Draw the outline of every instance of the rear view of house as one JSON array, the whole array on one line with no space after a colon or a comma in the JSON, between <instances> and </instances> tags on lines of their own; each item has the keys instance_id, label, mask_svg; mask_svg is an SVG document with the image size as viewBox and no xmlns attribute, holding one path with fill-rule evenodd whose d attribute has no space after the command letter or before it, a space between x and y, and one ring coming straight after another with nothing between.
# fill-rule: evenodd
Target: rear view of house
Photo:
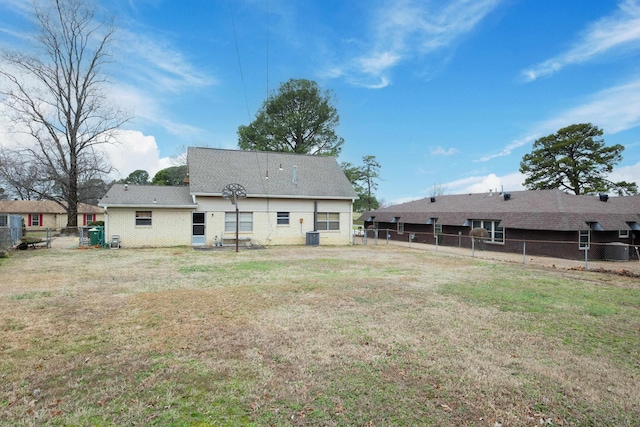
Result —
<instances>
[{"instance_id":1,"label":"rear view of house","mask_svg":"<svg viewBox=\"0 0 640 427\"><path fill-rule=\"evenodd\" d=\"M204 246L235 244L237 220L238 243L268 245L307 243L310 234L318 239L319 244L341 245L351 243L352 203L357 195L334 157L282 153L229 150L205 148L188 148L188 182L180 187L114 185L98 205L105 207L107 235L119 235L124 247L189 245ZM237 199L237 208L222 190L232 184L243 189L243 198Z\"/></svg>"}]
</instances>

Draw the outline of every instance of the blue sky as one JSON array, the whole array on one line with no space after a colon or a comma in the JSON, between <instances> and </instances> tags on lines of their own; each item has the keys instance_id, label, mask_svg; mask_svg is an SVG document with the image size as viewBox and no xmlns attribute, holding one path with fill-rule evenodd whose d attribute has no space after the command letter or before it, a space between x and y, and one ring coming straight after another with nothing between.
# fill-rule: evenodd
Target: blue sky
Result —
<instances>
[{"instance_id":1,"label":"blue sky","mask_svg":"<svg viewBox=\"0 0 640 427\"><path fill-rule=\"evenodd\" d=\"M359 164L364 155L374 155L381 165L378 198L389 204L428 196L434 186L444 187L449 194L522 189L523 177L517 172L522 156L531 151L533 141L572 123L590 122L604 130L607 144L623 144L626 148L611 178L640 182L640 0L360 0L352 1L330 0L115 0L99 2L101 8L116 19L117 37L111 46L114 62L109 70L113 102L126 108L134 117L121 136L121 144L107 150L121 177L138 168L152 173L169 165L183 147L193 145L236 149L238 125L249 124L268 94L289 78L314 79L323 89L333 91L340 116L339 134L346 140L339 160ZM24 0L0 0L0 47L25 48L29 8ZM0 129L3 144L10 143Z\"/></svg>"}]
</instances>

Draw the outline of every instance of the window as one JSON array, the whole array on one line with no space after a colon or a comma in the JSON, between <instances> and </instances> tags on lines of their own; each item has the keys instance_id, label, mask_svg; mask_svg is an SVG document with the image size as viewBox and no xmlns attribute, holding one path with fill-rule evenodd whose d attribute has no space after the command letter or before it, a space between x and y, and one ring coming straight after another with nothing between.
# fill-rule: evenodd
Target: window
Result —
<instances>
[{"instance_id":1,"label":"window","mask_svg":"<svg viewBox=\"0 0 640 427\"><path fill-rule=\"evenodd\" d=\"M290 221L290 216L289 212L277 212L277 225L289 225Z\"/></svg>"},{"instance_id":2,"label":"window","mask_svg":"<svg viewBox=\"0 0 640 427\"><path fill-rule=\"evenodd\" d=\"M0 227L8 227L9 223L8 222L8 215L6 214L0 214Z\"/></svg>"},{"instance_id":3,"label":"window","mask_svg":"<svg viewBox=\"0 0 640 427\"><path fill-rule=\"evenodd\" d=\"M489 234L488 241L495 243L504 243L504 231L503 227L499 226L500 221L486 220L472 220L472 228L484 228Z\"/></svg>"},{"instance_id":4,"label":"window","mask_svg":"<svg viewBox=\"0 0 640 427\"><path fill-rule=\"evenodd\" d=\"M436 223L434 225L434 234L437 235L441 235L442 233L442 224Z\"/></svg>"},{"instance_id":5,"label":"window","mask_svg":"<svg viewBox=\"0 0 640 427\"><path fill-rule=\"evenodd\" d=\"M42 214L29 214L29 226L32 227L37 227L42 226Z\"/></svg>"},{"instance_id":6,"label":"window","mask_svg":"<svg viewBox=\"0 0 640 427\"><path fill-rule=\"evenodd\" d=\"M238 232L253 232L253 212L239 212L238 217ZM236 212L225 212L225 232L236 232Z\"/></svg>"},{"instance_id":7,"label":"window","mask_svg":"<svg viewBox=\"0 0 640 427\"><path fill-rule=\"evenodd\" d=\"M583 250L585 249L589 249L590 239L590 230L580 230L579 233L579 249Z\"/></svg>"},{"instance_id":8,"label":"window","mask_svg":"<svg viewBox=\"0 0 640 427\"><path fill-rule=\"evenodd\" d=\"M84 217L84 225L90 224L91 222L95 221L95 215L93 214L85 214Z\"/></svg>"},{"instance_id":9,"label":"window","mask_svg":"<svg viewBox=\"0 0 640 427\"><path fill-rule=\"evenodd\" d=\"M629 238L630 234L629 230L619 230L619 238Z\"/></svg>"},{"instance_id":10,"label":"window","mask_svg":"<svg viewBox=\"0 0 640 427\"><path fill-rule=\"evenodd\" d=\"M319 212L317 215L317 230L321 231L334 230L339 230L339 213Z\"/></svg>"},{"instance_id":11,"label":"window","mask_svg":"<svg viewBox=\"0 0 640 427\"><path fill-rule=\"evenodd\" d=\"M400 234L404 233L404 224L405 223L402 222L398 223L397 230L398 234Z\"/></svg>"},{"instance_id":12,"label":"window","mask_svg":"<svg viewBox=\"0 0 640 427\"><path fill-rule=\"evenodd\" d=\"M135 225L138 226L151 226L152 224L152 212L150 211L136 211Z\"/></svg>"}]
</instances>

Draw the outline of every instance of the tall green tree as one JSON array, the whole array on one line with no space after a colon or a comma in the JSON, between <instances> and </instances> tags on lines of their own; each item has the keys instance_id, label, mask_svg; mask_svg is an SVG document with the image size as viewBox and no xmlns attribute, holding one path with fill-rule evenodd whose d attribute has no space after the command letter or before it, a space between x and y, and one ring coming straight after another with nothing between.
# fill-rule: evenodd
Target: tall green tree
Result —
<instances>
[{"instance_id":1,"label":"tall green tree","mask_svg":"<svg viewBox=\"0 0 640 427\"><path fill-rule=\"evenodd\" d=\"M149 175L148 171L142 170L136 170L131 172L127 177L119 181L119 183L137 185L143 185L150 184Z\"/></svg>"},{"instance_id":2,"label":"tall green tree","mask_svg":"<svg viewBox=\"0 0 640 427\"><path fill-rule=\"evenodd\" d=\"M606 146L603 137L603 131L590 123L584 124L574 124L559 130L555 133L541 138L534 142L532 152L524 155L520 164L520 172L527 176L523 185L528 189L556 189L567 190L577 195L593 193L613 191L620 195L629 194L637 194L637 184L624 181L614 182L606 178L613 171L613 167L621 161L624 148L620 143L612 146Z\"/></svg>"},{"instance_id":3,"label":"tall green tree","mask_svg":"<svg viewBox=\"0 0 640 427\"><path fill-rule=\"evenodd\" d=\"M358 212L374 210L379 208L380 204L374 193L378 186L377 180L379 176L380 165L374 155L363 156L363 164L359 166L354 165L349 162L342 162L341 166L346 177L348 178L359 197L354 203L353 209Z\"/></svg>"},{"instance_id":4,"label":"tall green tree","mask_svg":"<svg viewBox=\"0 0 640 427\"><path fill-rule=\"evenodd\" d=\"M185 178L186 180L188 172L186 164L181 166L175 166L163 169L157 172L155 176L153 177L152 182L153 185L174 186L181 186L186 185Z\"/></svg>"},{"instance_id":5,"label":"tall green tree","mask_svg":"<svg viewBox=\"0 0 640 427\"><path fill-rule=\"evenodd\" d=\"M277 92L269 96L258 112L254 121L247 126L241 125L238 130L239 139L238 148L245 150L288 152L303 154L336 156L340 153L344 140L336 134L336 129L339 124L339 115L334 104L335 100L332 92L328 90L323 92L316 82L303 79L291 79L280 86Z\"/></svg>"},{"instance_id":6,"label":"tall green tree","mask_svg":"<svg viewBox=\"0 0 640 427\"><path fill-rule=\"evenodd\" d=\"M97 146L114 142L113 133L129 118L109 104L105 90L107 81L104 67L111 59L108 50L115 28L111 20L100 21L96 14L97 9L89 0L58 0L51 2L34 2L34 20L36 32L32 38L34 51L0 50L0 75L6 83L0 90L18 128L30 137L31 143L22 146L18 155L35 166L39 176L38 183L51 182L45 188L55 187L58 192L53 194L34 189L40 196L56 201L67 210L68 228L77 227L77 210L82 182L110 172L111 168L103 159Z\"/></svg>"}]
</instances>

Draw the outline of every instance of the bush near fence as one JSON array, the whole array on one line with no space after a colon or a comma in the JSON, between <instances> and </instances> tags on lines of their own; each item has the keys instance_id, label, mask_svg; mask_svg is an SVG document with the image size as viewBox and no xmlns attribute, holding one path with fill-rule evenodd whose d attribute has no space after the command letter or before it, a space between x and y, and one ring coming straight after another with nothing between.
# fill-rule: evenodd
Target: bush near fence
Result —
<instances>
[{"instance_id":1,"label":"bush near fence","mask_svg":"<svg viewBox=\"0 0 640 427\"><path fill-rule=\"evenodd\" d=\"M369 229L360 241L369 241L373 240L378 242L387 240L426 244L436 246L466 248L471 250L501 252L505 253L520 254L524 256L539 256L559 258L571 260L616 261L640 261L640 245L631 245L619 242L601 243L590 242L585 249L578 241L504 239L504 242L493 242L460 234L438 234L437 237L432 233L408 232L400 233L392 229L379 229L375 230Z\"/></svg>"}]
</instances>

